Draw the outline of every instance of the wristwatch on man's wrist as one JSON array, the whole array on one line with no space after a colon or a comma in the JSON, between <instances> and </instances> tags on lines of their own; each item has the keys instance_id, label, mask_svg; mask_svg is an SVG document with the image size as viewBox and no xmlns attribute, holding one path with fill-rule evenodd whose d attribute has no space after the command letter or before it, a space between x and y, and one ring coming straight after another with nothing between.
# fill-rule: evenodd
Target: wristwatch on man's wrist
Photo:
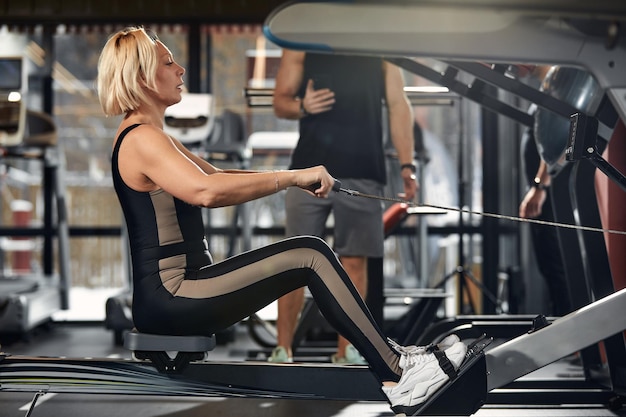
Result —
<instances>
[{"instance_id":1,"label":"wristwatch on man's wrist","mask_svg":"<svg viewBox=\"0 0 626 417\"><path fill-rule=\"evenodd\" d=\"M533 188L537 188L537 189L546 191L549 187L549 185L541 183L541 179L539 177L535 177L534 180L533 184Z\"/></svg>"}]
</instances>

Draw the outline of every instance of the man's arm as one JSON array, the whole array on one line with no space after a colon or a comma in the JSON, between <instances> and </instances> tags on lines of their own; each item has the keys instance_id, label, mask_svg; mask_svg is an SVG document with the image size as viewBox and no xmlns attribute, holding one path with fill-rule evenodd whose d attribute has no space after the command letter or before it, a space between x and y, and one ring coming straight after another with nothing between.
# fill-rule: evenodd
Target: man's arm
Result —
<instances>
[{"instance_id":1,"label":"man's arm","mask_svg":"<svg viewBox=\"0 0 626 417\"><path fill-rule=\"evenodd\" d=\"M546 191L550 185L551 181L550 175L548 171L546 161L541 160L535 177L533 186L528 190L519 207L519 216L523 218L535 218L542 214L542 208L547 196Z\"/></svg>"},{"instance_id":2,"label":"man's arm","mask_svg":"<svg viewBox=\"0 0 626 417\"><path fill-rule=\"evenodd\" d=\"M551 179L550 175L548 171L547 163L542 159L540 162L534 181L536 188L544 188L549 187L551 183Z\"/></svg>"},{"instance_id":3,"label":"man's arm","mask_svg":"<svg viewBox=\"0 0 626 417\"><path fill-rule=\"evenodd\" d=\"M274 90L273 105L275 115L280 118L291 119L299 119L305 114L301 110L301 98L297 97L297 92L302 81L304 65L304 59L305 53L303 52L284 49L283 52L276 78L276 85Z\"/></svg>"},{"instance_id":4,"label":"man's arm","mask_svg":"<svg viewBox=\"0 0 626 417\"><path fill-rule=\"evenodd\" d=\"M276 80L276 86L274 92L274 99L273 104L275 115L280 118L297 120L312 114L317 114L331 110L335 101L334 92L327 88L316 89L312 80L308 79L306 87L304 97L297 97L299 88L303 80L305 52L283 50L283 54L281 60Z\"/></svg>"},{"instance_id":5,"label":"man's arm","mask_svg":"<svg viewBox=\"0 0 626 417\"><path fill-rule=\"evenodd\" d=\"M390 132L392 142L398 154L398 160L401 166L407 166L414 163L414 158L413 113L409 101L404 92L404 80L401 72L399 68L392 64L384 61L385 86L386 90L386 100L389 114ZM415 179L415 171L409 168L402 168L401 173L403 179L405 198L411 201L415 196L417 185Z\"/></svg>"}]
</instances>

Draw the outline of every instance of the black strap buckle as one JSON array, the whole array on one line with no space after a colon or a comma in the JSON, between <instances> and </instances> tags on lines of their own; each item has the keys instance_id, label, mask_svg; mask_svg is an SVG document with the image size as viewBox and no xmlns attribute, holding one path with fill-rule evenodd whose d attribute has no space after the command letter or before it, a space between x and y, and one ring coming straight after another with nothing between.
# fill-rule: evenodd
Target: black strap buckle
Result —
<instances>
[{"instance_id":1,"label":"black strap buckle","mask_svg":"<svg viewBox=\"0 0 626 417\"><path fill-rule=\"evenodd\" d=\"M449 376L450 380L454 380L458 377L458 373L454 366L443 351L441 351L437 346L433 352L433 353L438 360L439 365L444 372Z\"/></svg>"}]
</instances>

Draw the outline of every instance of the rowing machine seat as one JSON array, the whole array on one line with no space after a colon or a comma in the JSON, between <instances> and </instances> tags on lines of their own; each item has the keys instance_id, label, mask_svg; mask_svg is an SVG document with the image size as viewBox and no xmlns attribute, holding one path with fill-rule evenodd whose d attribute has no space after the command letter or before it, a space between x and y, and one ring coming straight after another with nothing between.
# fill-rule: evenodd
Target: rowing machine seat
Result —
<instances>
[{"instance_id":1,"label":"rowing machine seat","mask_svg":"<svg viewBox=\"0 0 626 417\"><path fill-rule=\"evenodd\" d=\"M205 352L213 350L216 344L215 335L207 336L180 336L162 335L141 333L134 330L127 333L124 339L124 347L132 351L165 351L188 352Z\"/></svg>"},{"instance_id":2,"label":"rowing machine seat","mask_svg":"<svg viewBox=\"0 0 626 417\"><path fill-rule=\"evenodd\" d=\"M204 360L207 356L209 351L215 349L216 341L214 335L206 336L182 336L162 335L141 333L134 330L125 334L124 341L124 347L132 351L134 359L141 360L149 360L156 367L159 372L168 373L175 373L180 372L192 361Z\"/></svg>"}]
</instances>

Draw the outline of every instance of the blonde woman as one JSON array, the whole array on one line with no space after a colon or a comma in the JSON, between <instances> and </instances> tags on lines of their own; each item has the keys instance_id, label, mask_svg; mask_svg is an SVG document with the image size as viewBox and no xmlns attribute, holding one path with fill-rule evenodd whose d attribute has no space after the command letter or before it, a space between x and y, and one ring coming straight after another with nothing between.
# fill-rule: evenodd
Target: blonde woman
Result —
<instances>
[{"instance_id":1,"label":"blonde woman","mask_svg":"<svg viewBox=\"0 0 626 417\"><path fill-rule=\"evenodd\" d=\"M360 351L379 380L394 411L411 413L449 379L433 353L413 346L408 349L393 345L381 332L330 247L322 239L307 236L288 239L214 263L207 247L201 213L201 207L211 208L239 204L275 193L288 187L298 187L320 198L326 198L333 188L334 180L323 166L294 170L260 172L220 169L190 152L177 140L163 133L164 110L181 100L184 70L157 36L138 26L114 33L103 48L98 65L97 89L103 110L107 116L124 115L113 143L112 170L114 186L125 216L130 243L133 271L133 319L137 330L147 333L181 335L213 334L234 324L296 288L307 286L326 319ZM466 353L466 346L452 335L440 346L455 369L459 367Z\"/></svg>"}]
</instances>

